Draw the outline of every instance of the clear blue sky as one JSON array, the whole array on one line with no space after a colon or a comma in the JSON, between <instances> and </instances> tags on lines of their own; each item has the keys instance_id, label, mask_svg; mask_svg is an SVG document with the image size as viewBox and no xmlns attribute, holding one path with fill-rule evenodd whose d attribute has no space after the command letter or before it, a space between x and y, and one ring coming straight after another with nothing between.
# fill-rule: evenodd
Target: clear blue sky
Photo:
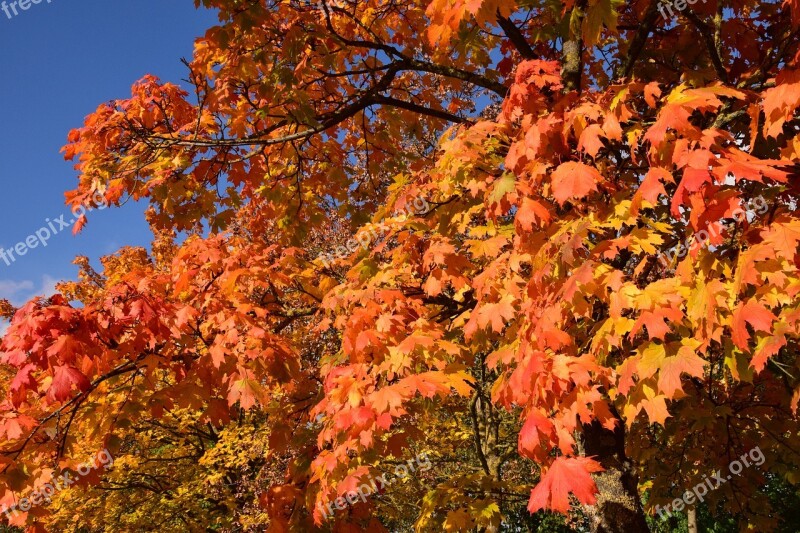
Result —
<instances>
[{"instance_id":1,"label":"clear blue sky","mask_svg":"<svg viewBox=\"0 0 800 533\"><path fill-rule=\"evenodd\" d=\"M43 0L23 11L17 7L18 14L10 19L0 9L0 224L0 247L8 249L64 213L70 217L62 194L76 186L76 173L59 152L70 129L81 125L84 117L104 101L129 97L131 84L147 73L184 85L186 69L180 62L181 57L190 58L194 40L217 22L216 12L195 10L193 0L49 0ZM77 269L71 262L76 255L88 255L96 267L99 257L126 245L148 245L151 237L143 217L144 204L130 204L124 207L91 213L87 227L76 237L67 229L52 237L47 247L37 247L8 265L0 260L0 296L18 304L35 295L50 293L55 280L76 278Z\"/></svg>"}]
</instances>

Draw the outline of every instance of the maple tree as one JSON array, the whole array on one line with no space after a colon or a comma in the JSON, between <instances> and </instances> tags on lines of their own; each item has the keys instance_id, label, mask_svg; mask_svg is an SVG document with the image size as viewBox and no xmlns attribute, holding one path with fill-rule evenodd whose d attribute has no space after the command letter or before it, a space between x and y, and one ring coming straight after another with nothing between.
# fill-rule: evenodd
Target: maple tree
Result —
<instances>
[{"instance_id":1,"label":"maple tree","mask_svg":"<svg viewBox=\"0 0 800 533\"><path fill-rule=\"evenodd\" d=\"M709 1L690 5L670 21L658 16L658 1L356 0L206 0L196 3L219 10L220 22L196 42L186 88L148 76L133 85L131 98L104 103L70 134L64 156L76 162L79 186L66 195L70 205L145 199L154 241L151 250L127 248L102 259L99 271L79 257L80 279L59 285L59 295L0 310L12 322L2 341L1 503L12 506L20 497L101 449L111 450L115 464L45 505L12 515L11 524L37 529L126 527L146 530L158 514L160 530L346 530L495 531L552 510L595 531L647 531L646 515L757 446L766 460L706 495L704 512L733 514L740 528L770 529L780 524L761 487L768 473L792 489L798 480L800 275L797 159L800 155L800 2ZM325 505L423 451L435 467L326 517ZM739 216L736 210L757 200L769 209Z\"/></svg>"}]
</instances>

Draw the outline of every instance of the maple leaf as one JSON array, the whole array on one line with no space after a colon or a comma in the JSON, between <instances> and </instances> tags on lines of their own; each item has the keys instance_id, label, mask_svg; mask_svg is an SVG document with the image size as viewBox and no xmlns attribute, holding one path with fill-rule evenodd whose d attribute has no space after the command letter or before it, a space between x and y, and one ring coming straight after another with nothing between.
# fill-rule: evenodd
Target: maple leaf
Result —
<instances>
[{"instance_id":1,"label":"maple leaf","mask_svg":"<svg viewBox=\"0 0 800 533\"><path fill-rule=\"evenodd\" d=\"M423 285L423 291L430 296L437 296L443 292L445 286L443 280L445 272L440 269L435 269L427 279Z\"/></svg>"},{"instance_id":2,"label":"maple leaf","mask_svg":"<svg viewBox=\"0 0 800 533\"><path fill-rule=\"evenodd\" d=\"M0 420L0 434L5 434L7 439L11 440L19 438L38 425L38 422L29 416L22 414L23 415L7 416Z\"/></svg>"},{"instance_id":3,"label":"maple leaf","mask_svg":"<svg viewBox=\"0 0 800 533\"><path fill-rule=\"evenodd\" d=\"M646 102L650 107L655 109L657 105L656 99L661 96L662 92L657 81L652 81L645 86L644 91L644 97Z\"/></svg>"},{"instance_id":4,"label":"maple leaf","mask_svg":"<svg viewBox=\"0 0 800 533\"><path fill-rule=\"evenodd\" d=\"M569 492L573 493L580 503L587 505L593 505L596 501L597 487L590 473L600 472L604 470L598 462L588 457L562 457L555 459L542 475L538 484L532 490L527 509L532 513L544 509L548 509L566 514L569 510Z\"/></svg>"},{"instance_id":5,"label":"maple leaf","mask_svg":"<svg viewBox=\"0 0 800 533\"><path fill-rule=\"evenodd\" d=\"M37 369L37 365L30 363L28 363L18 370L11 383L10 388L13 393L24 389L33 387L36 385L36 381L32 375Z\"/></svg>"},{"instance_id":6,"label":"maple leaf","mask_svg":"<svg viewBox=\"0 0 800 533\"><path fill-rule=\"evenodd\" d=\"M599 42L601 31L604 24L611 32L616 32L617 21L618 15L617 10L624 2L621 0L594 0L589 2L583 28L583 35L587 45L590 47Z\"/></svg>"},{"instance_id":7,"label":"maple leaf","mask_svg":"<svg viewBox=\"0 0 800 533\"><path fill-rule=\"evenodd\" d=\"M757 344L753 357L749 363L754 368L756 372L761 372L766 365L768 360L779 353L781 349L787 345L787 340L786 335L788 328L786 324L780 322L775 325L774 335L763 336Z\"/></svg>"},{"instance_id":8,"label":"maple leaf","mask_svg":"<svg viewBox=\"0 0 800 533\"><path fill-rule=\"evenodd\" d=\"M47 351L47 354L51 357L56 357L62 361L67 362L73 361L76 355L81 353L82 345L72 335L62 335L55 341Z\"/></svg>"},{"instance_id":9,"label":"maple leaf","mask_svg":"<svg viewBox=\"0 0 800 533\"><path fill-rule=\"evenodd\" d=\"M484 303L476 310L476 319L478 326L483 328L491 322L493 331L497 332L501 332L507 321L513 319L515 315L515 310L512 303L513 299L508 296L499 302L495 303Z\"/></svg>"},{"instance_id":10,"label":"maple leaf","mask_svg":"<svg viewBox=\"0 0 800 533\"><path fill-rule=\"evenodd\" d=\"M216 368L219 368L224 361L226 357L226 350L224 346L220 343L216 342L209 348L209 352L211 356L212 362Z\"/></svg>"},{"instance_id":11,"label":"maple leaf","mask_svg":"<svg viewBox=\"0 0 800 533\"><path fill-rule=\"evenodd\" d=\"M493 258L497 257L508 243L508 239L499 235L497 236L483 240L469 240L464 243L469 245L472 256L476 258L485 257Z\"/></svg>"},{"instance_id":12,"label":"maple leaf","mask_svg":"<svg viewBox=\"0 0 800 533\"><path fill-rule=\"evenodd\" d=\"M176 313L176 325L180 328L185 326L198 317L200 313L193 307L189 306L182 306Z\"/></svg>"},{"instance_id":13,"label":"maple leaf","mask_svg":"<svg viewBox=\"0 0 800 533\"><path fill-rule=\"evenodd\" d=\"M770 332L772 328L772 324L776 317L772 312L765 308L763 304L754 299L751 299L746 302L740 302L737 306L733 313L731 330L734 343L741 349L747 349L750 335L746 327L746 323L751 325L755 331Z\"/></svg>"},{"instance_id":14,"label":"maple leaf","mask_svg":"<svg viewBox=\"0 0 800 533\"><path fill-rule=\"evenodd\" d=\"M601 125L597 124L592 124L585 128L581 134L579 140L578 149L584 151L593 158L595 158L600 149L604 146L599 137L603 131Z\"/></svg>"},{"instance_id":15,"label":"maple leaf","mask_svg":"<svg viewBox=\"0 0 800 533\"><path fill-rule=\"evenodd\" d=\"M782 133L785 122L791 118L796 110L800 105L800 69L785 69L776 78L776 86L764 91L763 105L765 118L763 130L766 136L776 137ZM796 0L791 0L791 11L796 24L800 17L800 6Z\"/></svg>"},{"instance_id":16,"label":"maple leaf","mask_svg":"<svg viewBox=\"0 0 800 533\"><path fill-rule=\"evenodd\" d=\"M636 363L637 374L643 379L649 378L657 372L666 357L666 349L664 345L656 342L650 342L641 352L641 356Z\"/></svg>"},{"instance_id":17,"label":"maple leaf","mask_svg":"<svg viewBox=\"0 0 800 533\"><path fill-rule=\"evenodd\" d=\"M627 395L629 391L634 385L633 375L636 370L638 365L640 365L637 358L632 357L625 360L616 370L620 377L618 384L619 392L624 395Z\"/></svg>"},{"instance_id":18,"label":"maple leaf","mask_svg":"<svg viewBox=\"0 0 800 533\"><path fill-rule=\"evenodd\" d=\"M651 126L644 136L644 140L648 141L653 145L657 147L661 145L667 137L667 132L671 129L677 131L691 130L692 126L689 120L691 116L691 111L682 105L674 104L668 104L660 110L655 124Z\"/></svg>"},{"instance_id":19,"label":"maple leaf","mask_svg":"<svg viewBox=\"0 0 800 533\"><path fill-rule=\"evenodd\" d=\"M667 398L674 398L676 391L682 391L681 376L684 373L694 377L702 377L704 374L704 367L706 362L695 353L697 343L683 344L678 350L676 355L666 357L661 361L659 373L658 386L659 388Z\"/></svg>"},{"instance_id":20,"label":"maple leaf","mask_svg":"<svg viewBox=\"0 0 800 533\"><path fill-rule=\"evenodd\" d=\"M762 232L764 243L771 246L775 254L786 259L793 259L797 252L800 241L800 221L796 220L787 220L781 217Z\"/></svg>"},{"instance_id":21,"label":"maple leaf","mask_svg":"<svg viewBox=\"0 0 800 533\"><path fill-rule=\"evenodd\" d=\"M544 448L543 443L548 443L555 440L555 431L552 422L546 417L536 410L532 410L528 414L525 422L519 433L518 448L521 453L533 459L540 457L539 452Z\"/></svg>"},{"instance_id":22,"label":"maple leaf","mask_svg":"<svg viewBox=\"0 0 800 533\"><path fill-rule=\"evenodd\" d=\"M632 334L636 334L642 326L646 327L648 335L650 339L663 339L670 330L670 326L664 321L666 314L661 310L657 311L643 311L631 331Z\"/></svg>"},{"instance_id":23,"label":"maple leaf","mask_svg":"<svg viewBox=\"0 0 800 533\"><path fill-rule=\"evenodd\" d=\"M63 401L71 397L74 390L81 392L87 390L90 385L88 378L82 373L74 367L64 365L60 365L55 367L51 383L47 391L47 396L50 401Z\"/></svg>"},{"instance_id":24,"label":"maple leaf","mask_svg":"<svg viewBox=\"0 0 800 533\"><path fill-rule=\"evenodd\" d=\"M253 379L243 378L244 379L232 380L227 399L230 406L233 405L238 401L243 410L248 410L252 408L259 402L263 402L265 398L263 389L259 383Z\"/></svg>"},{"instance_id":25,"label":"maple leaf","mask_svg":"<svg viewBox=\"0 0 800 533\"><path fill-rule=\"evenodd\" d=\"M76 235L81 232L86 225L88 221L87 215L83 214L76 219L72 231L72 235Z\"/></svg>"},{"instance_id":26,"label":"maple leaf","mask_svg":"<svg viewBox=\"0 0 800 533\"><path fill-rule=\"evenodd\" d=\"M130 530L150 529L163 500L137 497L142 478L180 489L162 528L238 528L267 522L273 531L380 531L421 500L414 483L395 483L389 500L331 511L322 508L384 459L400 466L408 449L430 449L437 460L462 463L466 476L441 467L416 519L417 530L497 530L524 506L498 496L518 491L512 480L486 475L477 455L459 453L468 439L488 453L506 448L536 462L542 473L528 508L568 510L571 492L585 504L594 500L591 474L603 464L615 469L600 489L636 503L644 488L623 484L612 457L574 458L579 443L595 449L625 449L647 483L648 504L660 502L697 464L726 469L730 458L716 449L684 448L681 444L724 434L731 404L748 410L736 431L765 450L765 465L743 472L798 469L800 459L771 453L771 435L796 435L797 386L778 372L761 372L771 360L791 374L800 328L800 231L795 205L800 138L796 129L800 56L792 40L777 42L797 21L797 1L730 3L718 29L722 37L716 54L701 53L696 24L664 25L643 47L638 41L655 5L604 0L538 7L509 0L445 0L386 2L273 2L243 10L239 0L207 0L221 17L194 46L188 91L149 75L132 85L130 97L103 104L69 135L64 154L76 164L78 186L66 195L69 206L91 205L97 194L114 206L129 198L149 203L147 220L157 238L150 249L127 248L100 260L100 272L81 259L79 280L64 285L64 295L0 309L12 322L1 344L8 397L2 404L0 431L10 441L24 438L45 421L26 445L8 441L0 458L5 501L45 481L55 445L63 436L64 455L90 454L101 440L117 450L125 467L102 473L139 506L125 516ZM88 482L86 498L60 498L17 523L46 530L100 529L119 515L119 505ZM714 502L721 511L739 513L752 529L772 530L779 514L743 512L719 491ZM609 506L597 506L597 518L625 530L644 530L644 513L622 522ZM754 476L738 485L755 509L767 508ZM602 45L603 54L585 51L574 66L564 48L580 37L587 48ZM702 230L712 233L706 244L682 255L674 247ZM75 371L98 382L73 404L52 405L55 397L74 398L85 384ZM735 218L736 208L759 198L766 207ZM666 247L682 260L664 263L655 256ZM684 466L665 476L664 462ZM501 429L513 427L522 412L519 435Z\"/></svg>"},{"instance_id":27,"label":"maple leaf","mask_svg":"<svg viewBox=\"0 0 800 533\"><path fill-rule=\"evenodd\" d=\"M646 412L651 423L657 423L663 426L665 423L667 418L671 416L668 411L666 403L666 396L662 394L643 400L641 403L642 407Z\"/></svg>"},{"instance_id":28,"label":"maple leaf","mask_svg":"<svg viewBox=\"0 0 800 533\"><path fill-rule=\"evenodd\" d=\"M657 167L651 167L648 171L636 192L631 203L631 213L634 215L638 214L642 201L646 201L653 206L660 195L666 195L666 191L664 187L663 183L673 183L674 181L671 173L665 169Z\"/></svg>"},{"instance_id":29,"label":"maple leaf","mask_svg":"<svg viewBox=\"0 0 800 533\"><path fill-rule=\"evenodd\" d=\"M540 202L529 198L524 198L516 214L516 221L522 229L529 231L537 226L542 227L546 225L550 222L552 216L548 208Z\"/></svg>"},{"instance_id":30,"label":"maple leaf","mask_svg":"<svg viewBox=\"0 0 800 533\"><path fill-rule=\"evenodd\" d=\"M407 395L405 386L395 385L390 385L381 388L370 394L367 400L377 413L388 413L395 418L405 413L405 409L402 407Z\"/></svg>"},{"instance_id":31,"label":"maple leaf","mask_svg":"<svg viewBox=\"0 0 800 533\"><path fill-rule=\"evenodd\" d=\"M570 161L562 164L552 173L551 177L553 189L552 194L556 201L562 205L568 201L583 198L593 192L597 191L597 184L603 181L602 175L596 169L582 163Z\"/></svg>"}]
</instances>

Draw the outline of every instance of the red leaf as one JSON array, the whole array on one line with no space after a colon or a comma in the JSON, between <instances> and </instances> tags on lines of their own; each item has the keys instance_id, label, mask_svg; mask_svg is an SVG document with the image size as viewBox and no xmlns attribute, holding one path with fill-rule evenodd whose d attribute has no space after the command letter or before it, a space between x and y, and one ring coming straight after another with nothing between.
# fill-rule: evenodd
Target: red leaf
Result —
<instances>
[{"instance_id":1,"label":"red leaf","mask_svg":"<svg viewBox=\"0 0 800 533\"><path fill-rule=\"evenodd\" d=\"M34 387L36 385L36 381L31 374L38 368L33 364L26 364L18 371L11 383L11 391L15 392L20 390Z\"/></svg>"},{"instance_id":2,"label":"red leaf","mask_svg":"<svg viewBox=\"0 0 800 533\"><path fill-rule=\"evenodd\" d=\"M84 228L88 221L88 219L85 214L81 214L77 219L74 224L72 231L73 235L77 235Z\"/></svg>"},{"instance_id":3,"label":"red leaf","mask_svg":"<svg viewBox=\"0 0 800 533\"><path fill-rule=\"evenodd\" d=\"M538 452L542 451L547 447L542 444L555 440L556 436L554 427L551 421L538 410L533 410L528 413L526 421L519 433L518 446L520 453L532 459L536 458Z\"/></svg>"},{"instance_id":4,"label":"red leaf","mask_svg":"<svg viewBox=\"0 0 800 533\"><path fill-rule=\"evenodd\" d=\"M590 458L584 457L562 457L557 458L542 476L539 483L532 491L527 509L532 513L542 509L548 509L566 514L569 509L569 493L572 492L582 504L591 505L596 502L597 487L590 474L604 470L598 462Z\"/></svg>"},{"instance_id":5,"label":"red leaf","mask_svg":"<svg viewBox=\"0 0 800 533\"><path fill-rule=\"evenodd\" d=\"M74 388L80 391L84 391L89 388L90 383L87 377L77 369L67 366L57 366L50 386L48 389L47 396L51 401L62 401L68 399L72 394Z\"/></svg>"}]
</instances>

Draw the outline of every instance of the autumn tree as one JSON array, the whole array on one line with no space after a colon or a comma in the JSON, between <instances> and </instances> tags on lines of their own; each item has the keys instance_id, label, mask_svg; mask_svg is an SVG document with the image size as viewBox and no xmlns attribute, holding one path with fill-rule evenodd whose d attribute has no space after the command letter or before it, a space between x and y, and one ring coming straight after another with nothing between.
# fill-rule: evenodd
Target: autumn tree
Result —
<instances>
[{"instance_id":1,"label":"autumn tree","mask_svg":"<svg viewBox=\"0 0 800 533\"><path fill-rule=\"evenodd\" d=\"M645 517L756 447L766 458L706 495L703 511L735 516L740 527L764 530L779 526L761 486L768 475L795 489L798 465L800 275L797 159L800 154L800 3L708 0L665 12L657 1L397 0L206 0L197 3L219 10L220 22L196 42L184 88L149 76L133 84L131 98L104 103L70 134L64 156L76 162L79 185L66 196L69 205L146 199L155 242L150 250L126 248L104 259L99 272L79 257L80 280L61 285L61 295L3 311L14 320L3 339L2 470L6 505L104 447L119 459L108 470L82 482L91 498L68 494L12 518L13 525L107 529L112 521L146 528L149 510L168 505L175 531L205 528L463 531L512 529L540 510L560 512L598 532L648 531ZM324 507L381 472L424 452L436 466L331 515Z\"/></svg>"}]
</instances>

